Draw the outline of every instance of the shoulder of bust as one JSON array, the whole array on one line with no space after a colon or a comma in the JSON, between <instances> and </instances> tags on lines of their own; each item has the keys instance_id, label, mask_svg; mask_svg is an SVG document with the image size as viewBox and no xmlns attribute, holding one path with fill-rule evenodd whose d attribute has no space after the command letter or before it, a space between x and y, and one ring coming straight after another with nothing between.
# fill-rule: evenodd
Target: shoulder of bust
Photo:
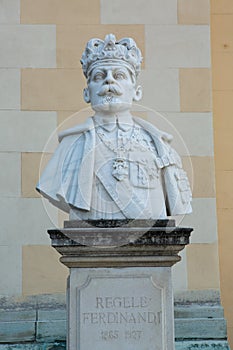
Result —
<instances>
[{"instance_id":1,"label":"shoulder of bust","mask_svg":"<svg viewBox=\"0 0 233 350\"><path fill-rule=\"evenodd\" d=\"M133 117L134 121L138 124L150 134L154 136L162 141L166 141L164 142L169 143L173 140L173 136L172 135L161 130L160 130L152 124L138 117Z\"/></svg>"},{"instance_id":2,"label":"shoulder of bust","mask_svg":"<svg viewBox=\"0 0 233 350\"><path fill-rule=\"evenodd\" d=\"M171 165L175 165L179 168L182 168L182 165L180 157L176 151L174 150L170 144L173 138L173 136L165 132L158 129L152 124L140 118L134 118L135 122L140 125L143 129L147 131L149 134L154 140L157 149L159 161L160 164L159 167L167 167Z\"/></svg>"},{"instance_id":3,"label":"shoulder of bust","mask_svg":"<svg viewBox=\"0 0 233 350\"><path fill-rule=\"evenodd\" d=\"M85 122L85 123L78 125L75 126L66 130L62 131L58 134L58 138L59 142L61 142L63 138L67 137L68 136L78 135L90 130L94 128L93 118L91 117L89 117Z\"/></svg>"}]
</instances>

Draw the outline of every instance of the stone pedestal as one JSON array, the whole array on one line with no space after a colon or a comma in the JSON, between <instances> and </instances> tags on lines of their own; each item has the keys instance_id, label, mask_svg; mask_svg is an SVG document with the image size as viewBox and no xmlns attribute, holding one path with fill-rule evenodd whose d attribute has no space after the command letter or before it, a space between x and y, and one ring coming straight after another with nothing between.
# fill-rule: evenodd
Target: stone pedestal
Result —
<instances>
[{"instance_id":1,"label":"stone pedestal","mask_svg":"<svg viewBox=\"0 0 233 350\"><path fill-rule=\"evenodd\" d=\"M94 227L88 222L66 222L63 230L48 230L52 241L52 246L62 255L61 262L70 268L67 293L68 313L68 350L89 350L93 349L110 350L174 350L174 326L171 266L180 260L178 254L189 242L189 237L192 229L176 227L173 220L165 220L155 222L140 220L129 222L94 222Z\"/></svg>"}]
</instances>

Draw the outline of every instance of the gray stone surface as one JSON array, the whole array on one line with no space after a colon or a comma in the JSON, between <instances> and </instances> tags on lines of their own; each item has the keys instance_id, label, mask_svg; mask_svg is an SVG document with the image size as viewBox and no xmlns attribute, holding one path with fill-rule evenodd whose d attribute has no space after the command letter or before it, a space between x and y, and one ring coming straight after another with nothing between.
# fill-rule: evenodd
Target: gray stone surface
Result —
<instances>
[{"instance_id":1,"label":"gray stone surface","mask_svg":"<svg viewBox=\"0 0 233 350\"><path fill-rule=\"evenodd\" d=\"M0 325L0 342L14 342L31 341L35 340L35 321L20 321L16 322L1 322Z\"/></svg>"},{"instance_id":2,"label":"gray stone surface","mask_svg":"<svg viewBox=\"0 0 233 350\"><path fill-rule=\"evenodd\" d=\"M53 310L64 309L66 305L66 295L62 293L45 294L30 296L18 297L0 297L0 310L17 311L24 310L22 311L37 310L46 310L44 311ZM210 307L215 306L220 308L220 294L219 290L192 290L188 291L176 292L174 295L175 308L192 307L195 311L195 308L203 306L204 307Z\"/></svg>"},{"instance_id":3,"label":"gray stone surface","mask_svg":"<svg viewBox=\"0 0 233 350\"><path fill-rule=\"evenodd\" d=\"M13 322L22 321L20 322L29 321L35 321L36 319L36 310L19 310L17 311L7 310L5 311L1 311L0 314L0 322Z\"/></svg>"},{"instance_id":4,"label":"gray stone surface","mask_svg":"<svg viewBox=\"0 0 233 350\"><path fill-rule=\"evenodd\" d=\"M230 350L230 349L227 342L225 341L184 341L180 342L176 342L175 345L175 349L178 350L199 350L197 349L204 350ZM32 344L10 344L12 345L6 344L0 344L0 350L63 350L66 348L65 343L60 343L56 342L54 343Z\"/></svg>"},{"instance_id":5,"label":"gray stone surface","mask_svg":"<svg viewBox=\"0 0 233 350\"><path fill-rule=\"evenodd\" d=\"M220 350L230 350L229 346L227 341L214 341L208 340L210 341L188 341L176 342L175 347L176 350Z\"/></svg>"},{"instance_id":6,"label":"gray stone surface","mask_svg":"<svg viewBox=\"0 0 233 350\"><path fill-rule=\"evenodd\" d=\"M219 305L200 305L196 304L196 305L176 306L175 309L175 318L179 319L182 318L190 319L197 318L206 318L211 319L216 318L221 319L219 318L224 318L224 313L223 308Z\"/></svg>"},{"instance_id":7,"label":"gray stone surface","mask_svg":"<svg viewBox=\"0 0 233 350\"><path fill-rule=\"evenodd\" d=\"M45 342L57 340L65 340L66 338L66 320L64 319L62 320L56 320L38 321L37 324L37 328L36 341L41 342Z\"/></svg>"},{"instance_id":8,"label":"gray stone surface","mask_svg":"<svg viewBox=\"0 0 233 350\"><path fill-rule=\"evenodd\" d=\"M28 340L28 333L23 333L25 330L25 322L33 322L36 330L34 337L31 341L37 341L40 345L48 343L52 343L59 339L64 341L66 337L66 316L64 295L40 295L42 296L30 297L17 301L11 298L2 298L0 304L1 308L0 315L0 324L1 336L0 343L13 342L17 344L11 345L13 349L23 349L18 347L17 342ZM185 342L176 341L179 345L179 349L188 349L195 344L197 348L211 349L210 344L215 344L215 348L223 349L227 349L225 343L217 340L220 336L226 340L226 329L225 322L223 318L223 308L216 302L211 304L208 296L206 296L206 302L201 304L193 303L193 293L190 301L189 292L185 298L184 304L175 305L175 335L176 339L186 339ZM212 342L204 341L186 341L191 338L199 339L212 339ZM30 349L37 350L42 347L37 348L35 343ZM7 348L0 344L0 350ZM19 340L19 333L21 333L20 340Z\"/></svg>"},{"instance_id":9,"label":"gray stone surface","mask_svg":"<svg viewBox=\"0 0 233 350\"><path fill-rule=\"evenodd\" d=\"M176 320L175 325L175 330L176 338L181 339L226 339L226 322L224 318L214 319L208 319L198 318L190 320L191 319L180 319L182 318Z\"/></svg>"},{"instance_id":10,"label":"gray stone surface","mask_svg":"<svg viewBox=\"0 0 233 350\"><path fill-rule=\"evenodd\" d=\"M65 309L61 309L47 310L40 310L39 308L37 316L38 317L38 321L55 320L64 320L66 317L66 313Z\"/></svg>"},{"instance_id":11,"label":"gray stone surface","mask_svg":"<svg viewBox=\"0 0 233 350\"><path fill-rule=\"evenodd\" d=\"M66 338L66 310L64 309L59 309L55 310L38 310L37 318L38 316L37 329L36 340L39 342L47 342L57 340L65 340Z\"/></svg>"},{"instance_id":12,"label":"gray stone surface","mask_svg":"<svg viewBox=\"0 0 233 350\"><path fill-rule=\"evenodd\" d=\"M29 312L31 310L48 310L52 309L53 310L64 309L66 304L66 299L65 294L61 293L45 294L29 296L19 297L0 297L0 310L11 311L25 311Z\"/></svg>"},{"instance_id":13,"label":"gray stone surface","mask_svg":"<svg viewBox=\"0 0 233 350\"><path fill-rule=\"evenodd\" d=\"M52 342L54 343L32 344L0 344L0 350L65 350L66 348L66 346L64 342L61 343L57 342Z\"/></svg>"},{"instance_id":14,"label":"gray stone surface","mask_svg":"<svg viewBox=\"0 0 233 350\"><path fill-rule=\"evenodd\" d=\"M147 268L101 269L71 269L69 288L69 315L68 326L69 330L68 343L68 349L91 349L95 343L95 349L129 350L131 349L138 350L162 348L173 349L174 336L173 329L173 305L171 279L171 271L170 267L161 267L151 268Z\"/></svg>"},{"instance_id":15,"label":"gray stone surface","mask_svg":"<svg viewBox=\"0 0 233 350\"><path fill-rule=\"evenodd\" d=\"M68 296L68 349L91 349L94 343L96 349L106 350L111 349L133 350L160 349L174 350L174 321L171 266L181 259L178 254L188 243L192 228L182 228L171 225L152 224L142 220L141 224L124 225L120 228L120 220L116 220L116 227L111 227L105 222L101 225L94 227L87 221L87 227L79 224L59 230L48 230L52 241L52 245L62 256L59 260L70 268L70 273L67 292ZM50 332L43 321L40 325L48 330L48 337L50 336Z\"/></svg>"},{"instance_id":16,"label":"gray stone surface","mask_svg":"<svg viewBox=\"0 0 233 350\"><path fill-rule=\"evenodd\" d=\"M209 290L195 290L179 291L175 292L174 296L175 304L178 305L189 305L193 304L198 305L196 304L216 305L220 305L221 303L220 293L219 289L213 289Z\"/></svg>"},{"instance_id":17,"label":"gray stone surface","mask_svg":"<svg viewBox=\"0 0 233 350\"><path fill-rule=\"evenodd\" d=\"M175 349L178 350L199 350L197 349L204 350L230 350L230 349L227 342L225 341L188 341L190 342L185 341L183 342L176 342L175 345ZM32 344L21 344L1 345L0 343L0 350L63 350L66 348L65 343L59 343L54 343Z\"/></svg>"},{"instance_id":18,"label":"gray stone surface","mask_svg":"<svg viewBox=\"0 0 233 350\"><path fill-rule=\"evenodd\" d=\"M62 256L59 260L68 267L105 267L166 266L171 266L180 260L178 254L189 242L189 238L193 228L175 227L152 227L147 225L147 220L144 220L144 226L136 227L116 227L112 228L106 227L84 227L57 229L47 230L52 241L52 245Z\"/></svg>"}]
</instances>

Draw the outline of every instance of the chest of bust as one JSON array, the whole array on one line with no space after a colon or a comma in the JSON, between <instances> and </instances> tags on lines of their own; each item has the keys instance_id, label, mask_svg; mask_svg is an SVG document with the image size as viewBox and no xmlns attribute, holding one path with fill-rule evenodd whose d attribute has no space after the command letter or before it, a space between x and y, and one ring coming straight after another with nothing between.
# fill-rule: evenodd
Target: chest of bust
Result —
<instances>
[{"instance_id":1,"label":"chest of bust","mask_svg":"<svg viewBox=\"0 0 233 350\"><path fill-rule=\"evenodd\" d=\"M117 127L111 131L107 131L102 128L97 128L96 158L96 164L95 169L99 171L103 168L105 172L110 175L112 181L122 181L129 180L131 186L143 188L156 188L159 184L159 177L160 170L157 165L156 160L156 149L150 136L150 135L138 126L135 126L124 131Z\"/></svg>"}]
</instances>

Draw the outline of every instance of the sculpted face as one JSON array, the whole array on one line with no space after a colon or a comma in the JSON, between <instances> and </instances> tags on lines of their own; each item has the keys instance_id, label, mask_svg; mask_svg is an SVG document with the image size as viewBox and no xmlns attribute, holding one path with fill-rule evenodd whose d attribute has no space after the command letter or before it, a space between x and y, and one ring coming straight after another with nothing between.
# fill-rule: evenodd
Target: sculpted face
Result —
<instances>
[{"instance_id":1,"label":"sculpted face","mask_svg":"<svg viewBox=\"0 0 233 350\"><path fill-rule=\"evenodd\" d=\"M140 86L136 87L136 78L126 67L122 65L117 65L106 64L95 67L91 73L88 82L88 87L84 91L84 98L86 102L91 102L92 108L97 112L116 112L125 111L130 109L133 101L140 101L142 93Z\"/></svg>"}]
</instances>

